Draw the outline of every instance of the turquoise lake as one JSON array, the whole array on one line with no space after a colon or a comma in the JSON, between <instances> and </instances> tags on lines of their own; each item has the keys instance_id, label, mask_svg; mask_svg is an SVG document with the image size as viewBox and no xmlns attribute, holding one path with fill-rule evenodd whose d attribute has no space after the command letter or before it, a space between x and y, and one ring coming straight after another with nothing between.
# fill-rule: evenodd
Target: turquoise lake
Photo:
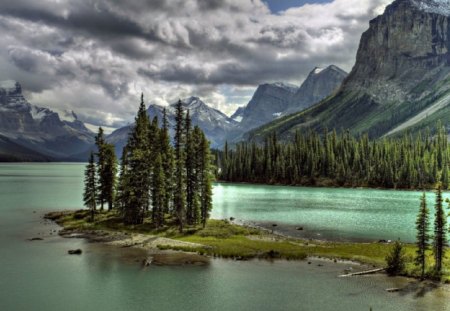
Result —
<instances>
[{"instance_id":1,"label":"turquoise lake","mask_svg":"<svg viewBox=\"0 0 450 311\"><path fill-rule=\"evenodd\" d=\"M81 197L84 164L0 164L0 310L234 310L370 310L450 310L450 293L447 286L417 294L414 281L400 278L388 278L382 275L351 278L337 278L352 263L338 264L324 262L320 268L314 261L311 266L304 262L285 262L213 260L208 267L153 267L142 269L129 253L85 242L79 239L64 239L57 236L58 226L43 221L41 217L46 212L55 210L78 209L82 207ZM239 221L270 226L276 222L278 231L310 238L341 240L356 240L401 239L408 242L414 240L414 223L419 204L420 192L355 189L303 188L252 185L218 184L214 188L214 206L213 217L220 219L234 217ZM386 293L385 288L407 286L412 290L399 293ZM67 249L83 248L82 256L67 256ZM27 239L38 236L43 237L43 241L31 242ZM429 204L433 204L433 193L428 193ZM296 230L301 225L304 231Z\"/></svg>"}]
</instances>

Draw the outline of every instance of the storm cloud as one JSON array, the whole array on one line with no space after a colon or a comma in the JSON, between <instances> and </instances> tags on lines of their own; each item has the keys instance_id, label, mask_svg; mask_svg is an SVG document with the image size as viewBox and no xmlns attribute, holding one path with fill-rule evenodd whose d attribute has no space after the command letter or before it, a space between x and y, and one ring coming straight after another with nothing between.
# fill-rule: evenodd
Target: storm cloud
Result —
<instances>
[{"instance_id":1,"label":"storm cloud","mask_svg":"<svg viewBox=\"0 0 450 311\"><path fill-rule=\"evenodd\" d=\"M353 65L360 37L371 19L383 11L389 0L336 0L323 4L309 4L273 14L262 0L136 0L130 1L108 0L40 0L16 0L0 3L0 30L3 35L0 47L0 80L13 79L21 82L31 102L58 110L69 109L76 111L81 119L92 124L113 127L125 125L133 119L140 93L144 92L147 103L166 104L187 96L201 96L207 103L228 113L247 103L257 85L261 83L281 81L299 84L315 66L337 65L349 71Z\"/></svg>"}]
</instances>

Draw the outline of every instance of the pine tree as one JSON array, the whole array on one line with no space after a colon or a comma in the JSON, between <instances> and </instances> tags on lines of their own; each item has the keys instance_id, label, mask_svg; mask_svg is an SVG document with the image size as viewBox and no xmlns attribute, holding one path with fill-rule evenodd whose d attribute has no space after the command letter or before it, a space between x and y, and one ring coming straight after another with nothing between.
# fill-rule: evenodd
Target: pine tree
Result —
<instances>
[{"instance_id":1,"label":"pine tree","mask_svg":"<svg viewBox=\"0 0 450 311\"><path fill-rule=\"evenodd\" d=\"M405 266L405 256L402 243L398 240L394 244L390 252L387 256L386 259L387 266L386 271L389 275L393 276L401 274L404 270Z\"/></svg>"},{"instance_id":2,"label":"pine tree","mask_svg":"<svg viewBox=\"0 0 450 311\"><path fill-rule=\"evenodd\" d=\"M421 203L419 213L416 221L417 239L417 243L416 241L417 248L415 260L416 265L420 266L421 272L421 278L423 279L425 275L426 259L426 252L429 248L429 241L430 237L429 230L429 211L427 207L426 198L425 192L421 198Z\"/></svg>"},{"instance_id":3,"label":"pine tree","mask_svg":"<svg viewBox=\"0 0 450 311\"><path fill-rule=\"evenodd\" d=\"M208 141L201 131L201 138L199 146L199 150L198 154L199 156L200 170L200 201L201 221L204 228L209 217L212 209L212 175L210 147Z\"/></svg>"},{"instance_id":4,"label":"pine tree","mask_svg":"<svg viewBox=\"0 0 450 311\"><path fill-rule=\"evenodd\" d=\"M174 210L178 223L180 232L183 232L185 217L186 191L185 184L186 175L185 168L185 154L184 149L185 145L184 128L184 117L183 106L181 100L179 100L176 106L175 127L175 135L174 139L175 151L175 179L173 199L174 203Z\"/></svg>"},{"instance_id":5,"label":"pine tree","mask_svg":"<svg viewBox=\"0 0 450 311\"><path fill-rule=\"evenodd\" d=\"M151 168L148 164L149 158L149 122L142 94L141 103L135 121L135 125L132 131L126 148L127 154L125 156L127 160L127 167L123 178L126 182L127 191L125 193L126 197L123 199L125 203L123 210L123 215L125 223L130 224L142 224L145 218L145 214L148 209L150 201Z\"/></svg>"},{"instance_id":6,"label":"pine tree","mask_svg":"<svg viewBox=\"0 0 450 311\"><path fill-rule=\"evenodd\" d=\"M103 144L103 151L105 159L104 163L103 178L102 180L103 184L99 186L103 194L103 198L105 199L108 204L108 210L112 210L114 204L117 179L116 177L118 168L117 159L115 153L114 145L110 144Z\"/></svg>"},{"instance_id":7,"label":"pine tree","mask_svg":"<svg viewBox=\"0 0 450 311\"><path fill-rule=\"evenodd\" d=\"M98 189L97 193L98 201L100 204L100 209L103 210L105 201L107 203L107 194L104 190L104 186L107 182L107 177L105 172L106 160L105 151L105 147L104 149L106 143L103 129L100 126L97 136L95 137L95 141L97 148L97 163L98 185Z\"/></svg>"},{"instance_id":8,"label":"pine tree","mask_svg":"<svg viewBox=\"0 0 450 311\"><path fill-rule=\"evenodd\" d=\"M435 272L440 275L442 268L442 262L444 254L444 249L447 241L446 236L446 217L444 212L443 205L442 192L441 185L438 185L436 192L435 216L434 227L434 236L433 251L435 262Z\"/></svg>"},{"instance_id":9,"label":"pine tree","mask_svg":"<svg viewBox=\"0 0 450 311\"><path fill-rule=\"evenodd\" d=\"M165 195L163 203L163 213L169 213L171 208L171 203L173 199L174 180L173 176L174 170L174 152L173 148L171 144L169 132L169 126L167 118L166 109L163 109L163 122L162 127L160 133L160 144L163 169L164 177L164 191Z\"/></svg>"},{"instance_id":10,"label":"pine tree","mask_svg":"<svg viewBox=\"0 0 450 311\"><path fill-rule=\"evenodd\" d=\"M152 180L152 217L154 225L158 228L164 223L164 201L166 196L165 189L165 185L163 169L162 159L160 154L158 154L155 160L153 173Z\"/></svg>"},{"instance_id":11,"label":"pine tree","mask_svg":"<svg viewBox=\"0 0 450 311\"><path fill-rule=\"evenodd\" d=\"M195 164L196 160L195 143L194 136L192 130L191 121L189 111L187 111L184 124L185 146L185 157L186 179L186 220L188 225L194 225L196 220L195 213L195 206L196 202L195 197L197 191L196 187L197 183L195 172Z\"/></svg>"},{"instance_id":12,"label":"pine tree","mask_svg":"<svg viewBox=\"0 0 450 311\"><path fill-rule=\"evenodd\" d=\"M91 214L91 221L94 221L94 217L96 209L97 195L97 183L96 168L94 156L94 153L91 152L88 165L87 164L85 172L84 189L84 193L83 197L84 205L90 210Z\"/></svg>"}]
</instances>

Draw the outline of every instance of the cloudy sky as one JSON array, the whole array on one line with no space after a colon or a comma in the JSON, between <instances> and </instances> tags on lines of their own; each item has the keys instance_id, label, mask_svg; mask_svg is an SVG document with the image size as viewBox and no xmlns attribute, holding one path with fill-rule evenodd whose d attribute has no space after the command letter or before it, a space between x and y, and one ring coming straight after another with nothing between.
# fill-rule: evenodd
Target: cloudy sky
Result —
<instances>
[{"instance_id":1,"label":"cloudy sky","mask_svg":"<svg viewBox=\"0 0 450 311\"><path fill-rule=\"evenodd\" d=\"M0 31L2 35L0 49L0 80L13 79L21 82L29 100L34 104L60 110L73 109L83 121L96 125L119 127L133 120L140 93L144 92L147 103L166 105L187 96L199 96L208 104L229 114L248 101L259 83L283 81L299 85L314 67L335 64L348 71L352 69L361 33L368 28L369 20L381 13L391 0L206 0L16 0L0 2Z\"/></svg>"}]
</instances>

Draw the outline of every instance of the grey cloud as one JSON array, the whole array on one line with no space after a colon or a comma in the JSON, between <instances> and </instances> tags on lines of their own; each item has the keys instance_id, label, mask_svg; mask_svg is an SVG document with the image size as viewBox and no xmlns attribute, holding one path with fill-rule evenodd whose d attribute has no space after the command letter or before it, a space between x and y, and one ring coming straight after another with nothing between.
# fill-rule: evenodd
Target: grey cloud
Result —
<instances>
[{"instance_id":1,"label":"grey cloud","mask_svg":"<svg viewBox=\"0 0 450 311\"><path fill-rule=\"evenodd\" d=\"M314 66L323 66L333 63L349 70L353 63L360 35L374 16L372 9L389 0L361 0L369 4L367 12L346 10L330 13L332 22L316 20L314 25L309 25L306 13L271 15L261 0L136 0L130 1L108 0L70 0L50 1L16 0L0 3L0 32L4 35L0 52L0 79L18 79L30 92L30 96L41 104L55 106L64 105L76 111L82 119L94 124L115 126L124 124L133 117L140 92L144 91L149 102L166 103L180 97L195 95L218 101L209 103L217 107L223 105L224 98L231 102L242 101L248 94L239 96L224 90L223 86L256 88L259 83L281 81L300 83Z\"/></svg>"}]
</instances>

